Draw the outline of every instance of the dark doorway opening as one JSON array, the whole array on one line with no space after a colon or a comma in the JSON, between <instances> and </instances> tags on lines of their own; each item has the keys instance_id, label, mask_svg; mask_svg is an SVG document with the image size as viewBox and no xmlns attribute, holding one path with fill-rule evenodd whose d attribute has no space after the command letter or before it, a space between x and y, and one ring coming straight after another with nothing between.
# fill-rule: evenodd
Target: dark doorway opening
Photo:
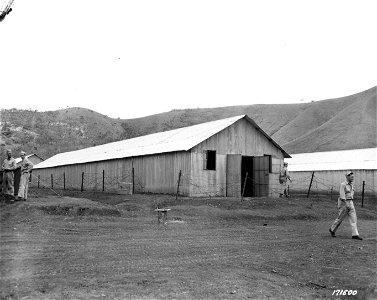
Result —
<instances>
[{"instance_id":1,"label":"dark doorway opening","mask_svg":"<svg viewBox=\"0 0 377 300\"><path fill-rule=\"evenodd\" d=\"M241 193L244 192L243 196L246 197L253 197L254 195L253 173L254 161L252 156L242 156L241 169Z\"/></svg>"}]
</instances>

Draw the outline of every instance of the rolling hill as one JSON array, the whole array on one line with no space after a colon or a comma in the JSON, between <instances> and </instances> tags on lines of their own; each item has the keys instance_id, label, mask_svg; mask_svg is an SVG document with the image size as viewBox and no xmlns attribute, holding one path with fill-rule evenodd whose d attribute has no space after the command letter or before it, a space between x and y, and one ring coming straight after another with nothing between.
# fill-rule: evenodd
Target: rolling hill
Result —
<instances>
[{"instance_id":1,"label":"rolling hill","mask_svg":"<svg viewBox=\"0 0 377 300\"><path fill-rule=\"evenodd\" d=\"M36 153L46 159L57 153L69 151L157 132L168 130L238 115L247 114L267 133L289 153L296 153L352 149L376 147L376 118L377 86L357 94L339 98L299 104L278 104L235 106L212 108L174 110L141 118L123 120L110 118L97 112L83 108L70 108L61 110L44 112L14 109L8 110L1 110L0 119L0 126L1 130L0 141L1 149L12 148L16 153L23 149L29 153ZM2 151L0 159L5 155Z\"/></svg>"}]
</instances>

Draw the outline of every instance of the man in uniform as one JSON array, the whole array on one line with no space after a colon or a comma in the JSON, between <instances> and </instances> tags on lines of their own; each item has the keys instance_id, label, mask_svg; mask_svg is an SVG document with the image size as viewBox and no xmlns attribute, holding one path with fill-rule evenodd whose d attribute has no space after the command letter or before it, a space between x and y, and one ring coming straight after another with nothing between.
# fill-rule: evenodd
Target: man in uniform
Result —
<instances>
[{"instance_id":1,"label":"man in uniform","mask_svg":"<svg viewBox=\"0 0 377 300\"><path fill-rule=\"evenodd\" d=\"M348 171L345 176L346 176L346 181L341 183L340 188L340 195L338 199L338 207L339 211L338 216L334 222L329 230L332 237L336 237L335 233L337 229L340 225L346 216L348 216L352 231L352 239L363 240L359 235L357 227L357 218L355 208L353 202L354 190L353 183L354 179L354 175L352 171Z\"/></svg>"},{"instance_id":2,"label":"man in uniform","mask_svg":"<svg viewBox=\"0 0 377 300\"><path fill-rule=\"evenodd\" d=\"M291 179L289 175L288 168L288 163L284 161L284 165L282 169L281 170L279 177L279 182L281 185L282 190L279 196L281 197L286 196L284 197L289 197L289 195L287 181L288 179L291 183Z\"/></svg>"},{"instance_id":3,"label":"man in uniform","mask_svg":"<svg viewBox=\"0 0 377 300\"><path fill-rule=\"evenodd\" d=\"M29 180L30 178L30 173L33 167L33 164L27 159L25 155L26 155L24 151L21 151L21 158L22 160L20 164L21 168L21 174L20 183L19 187L17 200L21 200L26 201L27 197Z\"/></svg>"},{"instance_id":4,"label":"man in uniform","mask_svg":"<svg viewBox=\"0 0 377 300\"><path fill-rule=\"evenodd\" d=\"M12 202L13 201L14 193L14 170L16 169L17 165L15 160L12 156L12 152L9 148L7 151L7 157L3 162L2 166L3 172L3 185L2 189L4 194L11 198Z\"/></svg>"}]
</instances>

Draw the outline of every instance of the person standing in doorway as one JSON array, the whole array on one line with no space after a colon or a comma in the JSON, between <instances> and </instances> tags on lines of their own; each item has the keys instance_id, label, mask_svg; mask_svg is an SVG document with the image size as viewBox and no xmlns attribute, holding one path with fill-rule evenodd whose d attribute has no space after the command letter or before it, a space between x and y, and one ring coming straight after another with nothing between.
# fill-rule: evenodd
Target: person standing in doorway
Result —
<instances>
[{"instance_id":1,"label":"person standing in doorway","mask_svg":"<svg viewBox=\"0 0 377 300\"><path fill-rule=\"evenodd\" d=\"M279 182L281 186L281 191L279 197L284 197L282 196L289 197L288 185L287 181L289 180L291 183L291 179L288 170L288 163L286 162L285 161L283 167L281 170L279 176Z\"/></svg>"},{"instance_id":2,"label":"person standing in doorway","mask_svg":"<svg viewBox=\"0 0 377 300\"><path fill-rule=\"evenodd\" d=\"M12 152L9 148L7 151L7 157L3 162L2 166L3 172L3 185L2 190L3 194L7 195L7 197L10 197L11 201L14 201L14 170L16 169L17 165L15 160L12 156Z\"/></svg>"},{"instance_id":3,"label":"person standing in doorway","mask_svg":"<svg viewBox=\"0 0 377 300\"><path fill-rule=\"evenodd\" d=\"M338 210L339 208L338 216L330 228L329 231L332 237L336 237L335 233L338 228L346 216L348 216L352 231L352 239L363 240L359 235L357 227L357 220L356 211L353 203L354 191L353 180L354 182L354 175L352 171L348 171L345 176L346 176L346 181L341 183L338 201Z\"/></svg>"},{"instance_id":4,"label":"person standing in doorway","mask_svg":"<svg viewBox=\"0 0 377 300\"><path fill-rule=\"evenodd\" d=\"M25 151L21 151L21 158L22 160L20 166L21 164L21 174L20 183L19 187L17 200L26 201L28 192L28 188L30 176L30 173L33 167L33 164L26 157Z\"/></svg>"}]
</instances>

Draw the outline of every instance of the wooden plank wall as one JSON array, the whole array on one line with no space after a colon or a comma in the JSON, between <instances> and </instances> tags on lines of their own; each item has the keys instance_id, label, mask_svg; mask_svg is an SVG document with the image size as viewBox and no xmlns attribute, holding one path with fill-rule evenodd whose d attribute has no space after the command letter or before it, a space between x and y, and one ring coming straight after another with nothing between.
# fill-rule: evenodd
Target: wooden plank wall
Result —
<instances>
[{"instance_id":1,"label":"wooden plank wall","mask_svg":"<svg viewBox=\"0 0 377 300\"><path fill-rule=\"evenodd\" d=\"M283 155L280 149L273 145L266 137L247 121L245 119L241 119L234 124L220 132L209 138L192 149L192 152L201 153L205 150L216 150L218 154L239 154L253 156L262 156L266 153L278 158L283 158Z\"/></svg>"},{"instance_id":2,"label":"wooden plank wall","mask_svg":"<svg viewBox=\"0 0 377 300\"><path fill-rule=\"evenodd\" d=\"M203 164L204 157L204 153L197 153L193 152L195 153L191 153L191 169L192 171L190 185L190 196L226 196L226 155L216 154L216 170L205 170Z\"/></svg>"},{"instance_id":3,"label":"wooden plank wall","mask_svg":"<svg viewBox=\"0 0 377 300\"><path fill-rule=\"evenodd\" d=\"M133 158L133 165L135 172L135 193L144 193L148 192L153 193L161 193L172 194L176 193L179 171L182 170L182 176L180 186L180 194L185 195L189 195L190 168L191 170L190 161L190 152L172 152L147 156L137 157Z\"/></svg>"}]
</instances>

